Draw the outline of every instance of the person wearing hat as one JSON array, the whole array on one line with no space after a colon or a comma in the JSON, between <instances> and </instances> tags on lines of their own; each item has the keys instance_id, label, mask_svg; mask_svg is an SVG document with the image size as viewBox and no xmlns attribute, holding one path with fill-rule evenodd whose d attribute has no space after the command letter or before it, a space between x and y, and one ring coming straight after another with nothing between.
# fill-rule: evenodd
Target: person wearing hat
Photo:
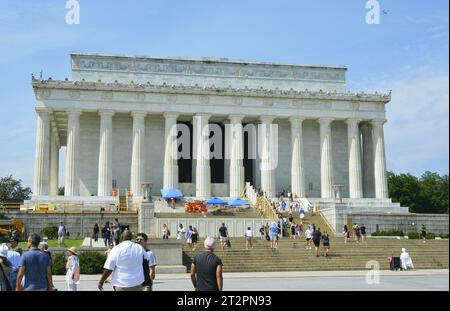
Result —
<instances>
[{"instance_id":1,"label":"person wearing hat","mask_svg":"<svg viewBox=\"0 0 450 311\"><path fill-rule=\"evenodd\" d=\"M1 244L0 247L0 291L12 291L13 289L11 282L12 265L7 258L8 248L6 244Z\"/></svg>"},{"instance_id":2,"label":"person wearing hat","mask_svg":"<svg viewBox=\"0 0 450 311\"><path fill-rule=\"evenodd\" d=\"M77 285L79 284L80 276L80 267L77 248L76 247L72 247L67 249L68 255L69 255L67 260L66 267L66 278L68 291L77 291Z\"/></svg>"},{"instance_id":3,"label":"person wearing hat","mask_svg":"<svg viewBox=\"0 0 450 311\"><path fill-rule=\"evenodd\" d=\"M207 237L204 242L205 251L195 256L195 257L191 266L191 280L194 287L196 291L223 291L222 263L221 258L214 254L215 244L215 240L211 237Z\"/></svg>"}]
</instances>

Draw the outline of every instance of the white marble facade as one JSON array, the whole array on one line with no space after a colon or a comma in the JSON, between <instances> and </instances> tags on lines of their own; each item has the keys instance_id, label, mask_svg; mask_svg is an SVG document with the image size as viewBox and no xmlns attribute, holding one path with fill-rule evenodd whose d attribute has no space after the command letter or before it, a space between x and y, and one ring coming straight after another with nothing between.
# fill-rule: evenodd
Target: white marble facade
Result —
<instances>
[{"instance_id":1,"label":"white marble facade","mask_svg":"<svg viewBox=\"0 0 450 311\"><path fill-rule=\"evenodd\" d=\"M386 120L385 105L390 101L390 94L351 93L346 90L345 74L347 69L342 66L292 65L205 58L163 58L72 53L72 80L33 79L32 83L36 98L37 123L34 186L34 198L56 195L58 169L65 169L65 197L110 197L114 179L119 190L130 189L135 197L141 196L140 185L144 182L154 182L153 193L157 195L162 187L179 187L189 196L207 197L214 195L228 197L241 195L244 187L244 163L238 158L243 152L242 124L278 124L278 164L274 170L266 170L258 157L253 163L252 184L274 196L283 189L293 191L296 195L328 199L334 196L333 185L343 185L343 197L354 199L369 198L387 199L387 191L383 125ZM193 122L196 116L198 125L216 122L237 126L231 148L231 159L226 160L224 166L224 183L210 183L213 172L207 160L197 159L192 162L192 183L179 182L177 161L171 161L166 155L176 147L169 138L170 126L180 121ZM59 147L67 147L65 168L58 168ZM209 148L207 138L199 148Z\"/></svg>"}]
</instances>

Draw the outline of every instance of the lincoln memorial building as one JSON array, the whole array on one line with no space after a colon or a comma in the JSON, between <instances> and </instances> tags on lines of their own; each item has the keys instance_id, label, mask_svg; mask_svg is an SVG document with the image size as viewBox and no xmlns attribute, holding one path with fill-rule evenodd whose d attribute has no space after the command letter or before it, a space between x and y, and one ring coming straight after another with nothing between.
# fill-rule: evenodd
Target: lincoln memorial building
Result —
<instances>
[{"instance_id":1,"label":"lincoln memorial building","mask_svg":"<svg viewBox=\"0 0 450 311\"><path fill-rule=\"evenodd\" d=\"M36 99L37 126L33 197L31 201L45 201L70 200L105 202L111 201L113 192L126 193L138 199L142 196L142 183L153 182L152 195L159 195L162 188L179 188L187 196L204 198L212 196L233 197L242 196L246 181L256 188L260 188L271 198L283 190L292 192L295 196L326 201L335 198L337 188L344 201L389 202L387 184L385 146L383 127L386 121L385 109L391 94L379 93L351 93L346 88L346 66L301 65L243 61L218 58L194 58L123 56L99 54L71 53L72 78L61 80L51 79L41 80L33 77L32 84ZM205 134L196 148L192 148L196 128L208 126L222 129L232 124L232 137L229 141L231 152L229 158L212 158L196 157L194 149L208 152L225 145L225 136L212 138ZM172 137L182 135L181 128L188 129L188 157L175 159L169 155L179 152L181 145ZM250 156L252 150L273 141L267 138L275 127L277 152L257 153L255 158ZM244 129L250 125L258 130L266 129L262 139L255 139L255 133ZM64 167L58 167L61 147L66 147ZM276 158L276 167L264 166L265 157ZM58 185L64 185L64 196L58 196ZM64 170L64 180L58 180L59 170Z\"/></svg>"}]
</instances>

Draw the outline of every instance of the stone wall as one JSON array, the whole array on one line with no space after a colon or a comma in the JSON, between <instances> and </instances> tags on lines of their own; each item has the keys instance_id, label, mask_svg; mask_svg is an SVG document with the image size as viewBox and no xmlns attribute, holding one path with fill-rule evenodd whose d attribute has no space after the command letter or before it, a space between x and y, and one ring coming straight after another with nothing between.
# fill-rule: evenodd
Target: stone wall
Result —
<instances>
[{"instance_id":1,"label":"stone wall","mask_svg":"<svg viewBox=\"0 0 450 311\"><path fill-rule=\"evenodd\" d=\"M402 230L405 234L410 231L419 231L424 223L428 231L436 234L449 233L449 218L448 214L420 214L398 215L374 214L351 214L353 224L354 222L359 224L364 223L370 233L377 231L394 230Z\"/></svg>"},{"instance_id":2,"label":"stone wall","mask_svg":"<svg viewBox=\"0 0 450 311\"><path fill-rule=\"evenodd\" d=\"M118 218L120 224L129 225L132 231L137 232L138 228L138 218L136 213L123 213L119 214L115 213L85 213L81 214L69 213L40 213L14 212L6 212L6 217L16 218L20 219L24 224L27 233L40 233L43 228L50 226L58 226L62 220L65 224L67 229L73 237L78 236L87 237L92 235L92 230L95 223L98 223L101 228L104 225L106 221L113 222L115 218Z\"/></svg>"},{"instance_id":3,"label":"stone wall","mask_svg":"<svg viewBox=\"0 0 450 311\"><path fill-rule=\"evenodd\" d=\"M344 226L350 222L354 224L365 224L368 234L376 231L395 230L402 230L405 234L409 231L418 231L423 223L429 232L438 233L449 233L449 219L448 214L415 214L407 212L408 207L402 207L397 203L389 203L390 200L363 199L357 200L352 204L348 202L339 204L337 203L320 203L320 212L335 232L336 236L341 236Z\"/></svg>"}]
</instances>

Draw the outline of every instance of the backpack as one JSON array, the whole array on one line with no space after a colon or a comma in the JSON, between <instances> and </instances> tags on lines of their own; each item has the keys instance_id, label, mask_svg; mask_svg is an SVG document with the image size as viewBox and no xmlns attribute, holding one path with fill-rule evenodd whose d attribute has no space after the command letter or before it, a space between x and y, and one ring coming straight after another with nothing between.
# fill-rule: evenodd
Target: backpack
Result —
<instances>
[{"instance_id":1,"label":"backpack","mask_svg":"<svg viewBox=\"0 0 450 311\"><path fill-rule=\"evenodd\" d=\"M171 234L170 230L167 230L167 236L170 236Z\"/></svg>"}]
</instances>

